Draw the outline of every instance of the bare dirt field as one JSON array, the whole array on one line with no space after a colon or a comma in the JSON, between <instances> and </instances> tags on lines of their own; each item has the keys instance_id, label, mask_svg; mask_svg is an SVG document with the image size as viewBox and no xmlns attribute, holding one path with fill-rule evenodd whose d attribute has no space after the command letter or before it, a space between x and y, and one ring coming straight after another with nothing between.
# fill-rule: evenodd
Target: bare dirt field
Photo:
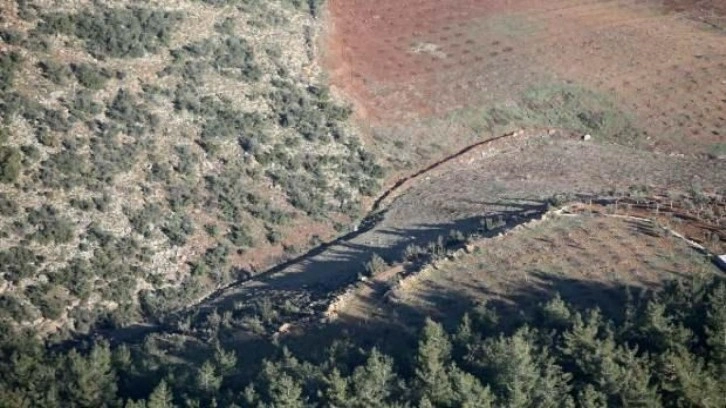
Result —
<instances>
[{"instance_id":1,"label":"bare dirt field","mask_svg":"<svg viewBox=\"0 0 726 408\"><path fill-rule=\"evenodd\" d=\"M394 2L379 0L330 0L330 29L327 38L327 62L333 83L357 103L362 121L379 133L390 131L403 142L424 146L437 143L426 138L436 138L444 148L464 144L481 131L471 119L485 117L488 109L521 109L523 94L560 87L564 84L593 93L630 117L639 131L628 135L625 142L666 151L724 154L726 138L726 35L720 22L726 10L723 2L713 1L558 0L548 1L407 0ZM434 135L401 128L405 122L416 128L424 119L440 119L451 126L433 127ZM451 140L441 141L441 133L446 133ZM516 114L511 122L523 121Z\"/></svg>"}]
</instances>

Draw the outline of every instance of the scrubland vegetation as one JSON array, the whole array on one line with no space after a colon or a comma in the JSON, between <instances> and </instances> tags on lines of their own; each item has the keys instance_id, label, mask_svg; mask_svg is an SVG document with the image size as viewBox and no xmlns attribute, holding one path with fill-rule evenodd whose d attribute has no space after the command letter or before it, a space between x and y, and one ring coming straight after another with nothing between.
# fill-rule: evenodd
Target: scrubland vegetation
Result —
<instances>
[{"instance_id":1,"label":"scrubland vegetation","mask_svg":"<svg viewBox=\"0 0 726 408\"><path fill-rule=\"evenodd\" d=\"M314 18L319 1L242 1L125 2L11 2L1 7L0 34L0 198L3 216L0 225L0 295L4 304L0 316L17 327L32 324L42 332L62 338L73 332L85 332L95 325L121 327L136 322L153 321L224 284L275 262L285 248L305 248L309 225L318 225L333 233L360 216L360 199L376 192L383 171L346 121L352 110L330 96L315 61Z\"/></svg>"}]
</instances>

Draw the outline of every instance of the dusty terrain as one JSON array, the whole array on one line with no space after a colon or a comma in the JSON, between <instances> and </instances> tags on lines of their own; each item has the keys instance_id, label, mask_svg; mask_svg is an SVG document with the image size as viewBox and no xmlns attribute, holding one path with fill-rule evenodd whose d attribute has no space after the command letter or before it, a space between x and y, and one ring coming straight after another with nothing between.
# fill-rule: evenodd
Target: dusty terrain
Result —
<instances>
[{"instance_id":1,"label":"dusty terrain","mask_svg":"<svg viewBox=\"0 0 726 408\"><path fill-rule=\"evenodd\" d=\"M455 0L435 1L331 0L327 63L333 83L358 104L363 122L376 131L422 147L436 143L448 147L466 144L487 110L493 108L506 110L521 105L522 93L570 84L590 91L613 102L623 112L632 117L639 131L622 141L665 151L723 154L726 137L726 43L723 29L716 23L725 14L722 2L558 0L545 2L532 0L498 1ZM416 129L421 120L444 121L431 135Z\"/></svg>"}]
</instances>

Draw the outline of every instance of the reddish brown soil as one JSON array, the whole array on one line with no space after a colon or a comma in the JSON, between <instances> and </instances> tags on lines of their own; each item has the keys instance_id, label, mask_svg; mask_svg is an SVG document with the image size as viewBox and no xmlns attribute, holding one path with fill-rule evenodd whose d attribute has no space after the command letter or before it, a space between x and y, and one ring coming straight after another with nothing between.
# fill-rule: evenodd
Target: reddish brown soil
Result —
<instances>
[{"instance_id":1,"label":"reddish brown soil","mask_svg":"<svg viewBox=\"0 0 726 408\"><path fill-rule=\"evenodd\" d=\"M465 108L486 106L511 100L529 86L553 81L572 82L613 96L626 111L631 112L653 140L654 147L669 147L684 151L706 151L715 144L726 142L726 34L710 25L695 21L726 15L726 3L719 0L702 1L670 0L662 1L625 0L617 1L581 0L329 0L330 32L327 38L327 64L334 85L356 101L362 116L377 124L409 122Z\"/></svg>"}]
</instances>

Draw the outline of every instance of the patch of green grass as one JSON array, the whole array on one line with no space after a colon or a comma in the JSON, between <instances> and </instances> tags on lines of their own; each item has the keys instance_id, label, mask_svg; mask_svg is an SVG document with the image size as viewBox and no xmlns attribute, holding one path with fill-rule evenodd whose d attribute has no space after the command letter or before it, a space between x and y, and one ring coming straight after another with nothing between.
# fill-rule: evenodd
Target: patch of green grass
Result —
<instances>
[{"instance_id":1,"label":"patch of green grass","mask_svg":"<svg viewBox=\"0 0 726 408\"><path fill-rule=\"evenodd\" d=\"M711 145L711 146L709 150L709 155L713 157L718 158L726 157L726 143L718 143Z\"/></svg>"},{"instance_id":2,"label":"patch of green grass","mask_svg":"<svg viewBox=\"0 0 726 408\"><path fill-rule=\"evenodd\" d=\"M478 26L500 37L512 39L516 39L530 36L541 30L540 26L536 24L524 14L510 13L506 14L499 14L493 17L488 18Z\"/></svg>"},{"instance_id":3,"label":"patch of green grass","mask_svg":"<svg viewBox=\"0 0 726 408\"><path fill-rule=\"evenodd\" d=\"M523 127L544 127L561 128L591 134L596 137L628 144L637 144L641 133L637 128L631 115L620 108L614 100L608 95L591 90L575 84L551 83L529 87L513 101L470 112L456 112L457 115L476 131L488 131L494 133L501 133Z\"/></svg>"}]
</instances>

